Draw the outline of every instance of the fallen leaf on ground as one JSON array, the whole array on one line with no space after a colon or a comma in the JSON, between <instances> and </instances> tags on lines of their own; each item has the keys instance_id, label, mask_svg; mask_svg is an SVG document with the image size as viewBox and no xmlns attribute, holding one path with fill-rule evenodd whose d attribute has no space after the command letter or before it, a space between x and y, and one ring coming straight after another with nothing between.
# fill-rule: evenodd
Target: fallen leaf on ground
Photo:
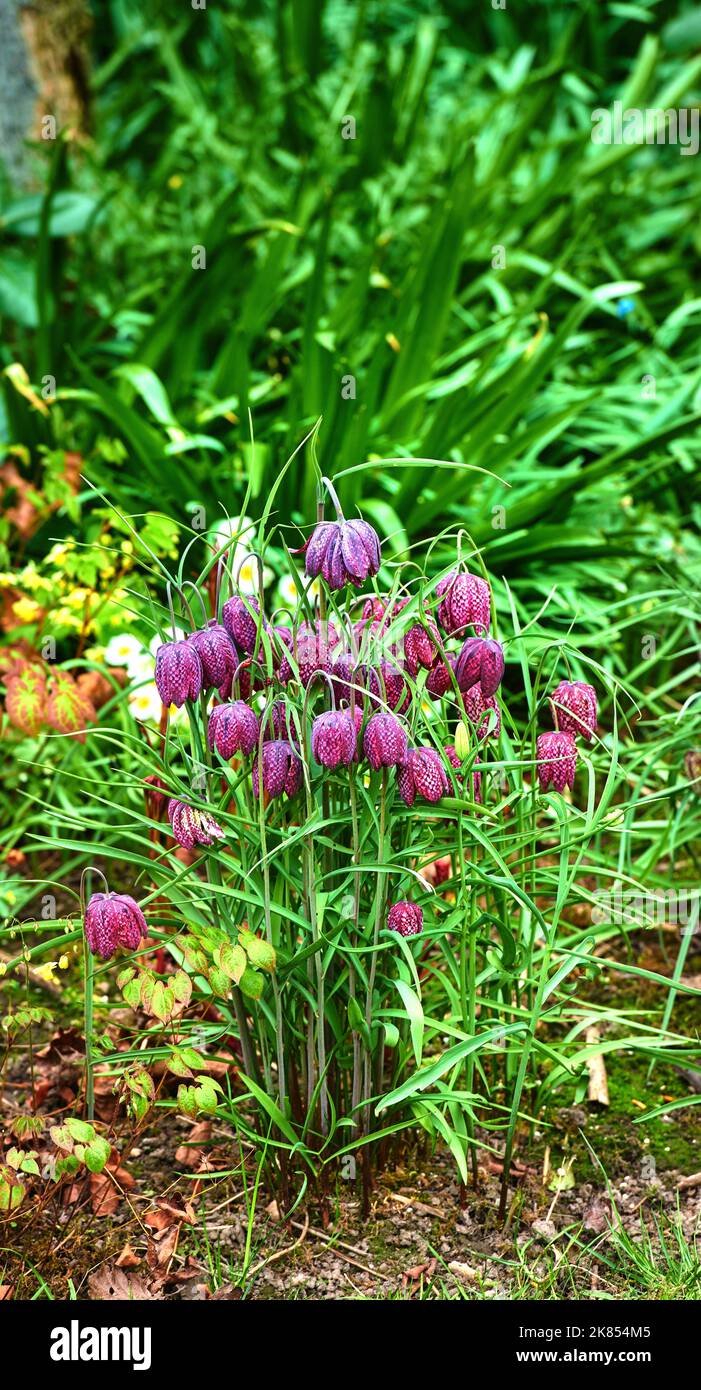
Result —
<instances>
[{"instance_id":1,"label":"fallen leaf on ground","mask_svg":"<svg viewBox=\"0 0 701 1390\"><path fill-rule=\"evenodd\" d=\"M161 1297L159 1293L153 1292L141 1276L126 1273L113 1264L106 1264L89 1277L88 1284L90 1298L97 1301L146 1301Z\"/></svg>"},{"instance_id":2,"label":"fallen leaf on ground","mask_svg":"<svg viewBox=\"0 0 701 1390\"><path fill-rule=\"evenodd\" d=\"M116 1261L116 1267L123 1269L132 1269L138 1266L141 1262L141 1257L135 1252L128 1242L124 1247Z\"/></svg>"}]
</instances>

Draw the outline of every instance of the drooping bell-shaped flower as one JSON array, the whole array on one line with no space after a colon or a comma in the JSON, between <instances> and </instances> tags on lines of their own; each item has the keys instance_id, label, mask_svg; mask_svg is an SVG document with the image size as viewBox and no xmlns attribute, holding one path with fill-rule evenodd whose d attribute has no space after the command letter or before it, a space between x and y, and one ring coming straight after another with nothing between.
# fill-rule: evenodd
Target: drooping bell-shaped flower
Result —
<instances>
[{"instance_id":1,"label":"drooping bell-shaped flower","mask_svg":"<svg viewBox=\"0 0 701 1390\"><path fill-rule=\"evenodd\" d=\"M400 795L405 804L411 806L418 795L428 802L435 803L450 792L450 784L440 755L434 748L425 746L409 750L405 760L399 765L397 775L397 784Z\"/></svg>"},{"instance_id":2,"label":"drooping bell-shaped flower","mask_svg":"<svg viewBox=\"0 0 701 1390\"><path fill-rule=\"evenodd\" d=\"M255 712L242 700L231 703L216 705L210 715L208 727L208 742L210 749L215 749L228 762L238 751L248 756L257 745L260 729L258 717Z\"/></svg>"},{"instance_id":3,"label":"drooping bell-shaped flower","mask_svg":"<svg viewBox=\"0 0 701 1390\"><path fill-rule=\"evenodd\" d=\"M233 676L239 661L238 654L229 634L224 627L212 619L206 627L191 634L187 639L196 649L201 661L205 688L220 687Z\"/></svg>"},{"instance_id":4,"label":"drooping bell-shaped flower","mask_svg":"<svg viewBox=\"0 0 701 1390\"><path fill-rule=\"evenodd\" d=\"M356 757L357 747L357 737L356 724L349 712L332 710L321 714L314 719L311 736L311 747L313 756L320 765L330 770L334 770L340 766L349 766Z\"/></svg>"},{"instance_id":5,"label":"drooping bell-shaped flower","mask_svg":"<svg viewBox=\"0 0 701 1390\"><path fill-rule=\"evenodd\" d=\"M393 714L379 712L371 716L366 726L363 737L363 752L373 770L377 771L382 767L396 766L406 758L407 750L407 735L405 730Z\"/></svg>"},{"instance_id":6,"label":"drooping bell-shaped flower","mask_svg":"<svg viewBox=\"0 0 701 1390\"><path fill-rule=\"evenodd\" d=\"M155 681L162 703L167 706L174 705L179 708L189 699L196 700L203 690L205 683L201 660L196 648L188 638L161 644L156 651L155 668Z\"/></svg>"},{"instance_id":7,"label":"drooping bell-shaped flower","mask_svg":"<svg viewBox=\"0 0 701 1390\"><path fill-rule=\"evenodd\" d=\"M452 675L455 665L455 657L450 656L447 664L442 659L438 661L429 672L425 686L426 692L434 698L441 698L450 690L454 688L452 682Z\"/></svg>"},{"instance_id":8,"label":"drooping bell-shaped flower","mask_svg":"<svg viewBox=\"0 0 701 1390\"><path fill-rule=\"evenodd\" d=\"M491 613L490 604L490 588L485 580L475 575L453 571L436 585L436 594L441 600L437 609L438 620L446 635L463 636L468 626L472 626L477 634L485 634L489 630Z\"/></svg>"},{"instance_id":9,"label":"drooping bell-shaped flower","mask_svg":"<svg viewBox=\"0 0 701 1390\"><path fill-rule=\"evenodd\" d=\"M430 670L438 660L439 655L436 641L440 638L435 624L426 617L424 624L417 622L411 626L405 635L404 642L404 654L407 668L412 676L416 676L420 667Z\"/></svg>"},{"instance_id":10,"label":"drooping bell-shaped flower","mask_svg":"<svg viewBox=\"0 0 701 1390\"><path fill-rule=\"evenodd\" d=\"M260 622L260 606L258 600L252 596L245 599L239 595L234 595L223 605L222 614L223 625L237 648L247 655L252 655L256 652L258 629L269 631L265 618Z\"/></svg>"},{"instance_id":11,"label":"drooping bell-shaped flower","mask_svg":"<svg viewBox=\"0 0 701 1390\"><path fill-rule=\"evenodd\" d=\"M541 734L538 738L536 747L538 776L541 790L545 791L551 786L560 793L567 787L571 788L574 782L577 759L577 752L575 739L572 733L564 731L554 731Z\"/></svg>"},{"instance_id":12,"label":"drooping bell-shaped flower","mask_svg":"<svg viewBox=\"0 0 701 1390\"><path fill-rule=\"evenodd\" d=\"M420 906L407 900L400 900L390 906L387 917L387 925L388 929L395 932L404 937L408 937L420 934L423 928L423 912Z\"/></svg>"},{"instance_id":13,"label":"drooping bell-shaped flower","mask_svg":"<svg viewBox=\"0 0 701 1390\"><path fill-rule=\"evenodd\" d=\"M307 576L314 578L321 576L332 590L337 590L349 585L359 587L378 572L381 561L381 550L378 535L369 524L361 520L347 520L340 518L335 522L322 521L316 526L306 546L305 557L305 568Z\"/></svg>"},{"instance_id":14,"label":"drooping bell-shaped flower","mask_svg":"<svg viewBox=\"0 0 701 1390\"><path fill-rule=\"evenodd\" d=\"M296 794L302 783L302 765L299 755L291 743L285 739L277 739L264 742L262 746L262 760L260 773L258 758L254 762L252 773L252 783L254 795L259 795L261 777L264 796L271 800L285 793L290 797Z\"/></svg>"},{"instance_id":15,"label":"drooping bell-shaped flower","mask_svg":"<svg viewBox=\"0 0 701 1390\"><path fill-rule=\"evenodd\" d=\"M597 723L597 696L594 687L584 682L570 682L562 680L549 698L553 720L557 729L575 735L582 735L588 743L593 740Z\"/></svg>"},{"instance_id":16,"label":"drooping bell-shaped flower","mask_svg":"<svg viewBox=\"0 0 701 1390\"><path fill-rule=\"evenodd\" d=\"M349 652L342 652L334 658L332 668L332 688L335 699L339 705L342 701L349 704L353 695L357 706L362 704L362 671L358 666L354 656Z\"/></svg>"},{"instance_id":17,"label":"drooping bell-shaped flower","mask_svg":"<svg viewBox=\"0 0 701 1390\"><path fill-rule=\"evenodd\" d=\"M470 778L470 785L471 799L476 803L481 804L482 798L482 772L478 769L473 769ZM464 776L465 775L463 771L464 761L460 756L453 744L445 745L444 751L447 758L454 770Z\"/></svg>"},{"instance_id":18,"label":"drooping bell-shaped flower","mask_svg":"<svg viewBox=\"0 0 701 1390\"><path fill-rule=\"evenodd\" d=\"M463 703L466 715L479 741L489 738L499 736L501 729L501 716L498 702L494 696L484 696L481 685L475 684L463 694Z\"/></svg>"},{"instance_id":19,"label":"drooping bell-shaped flower","mask_svg":"<svg viewBox=\"0 0 701 1390\"><path fill-rule=\"evenodd\" d=\"M376 707L386 705L392 710L403 714L411 702L411 693L403 672L397 665L387 660L382 660L375 666L367 666L363 668L362 678L371 704Z\"/></svg>"},{"instance_id":20,"label":"drooping bell-shaped flower","mask_svg":"<svg viewBox=\"0 0 701 1390\"><path fill-rule=\"evenodd\" d=\"M192 849L199 845L208 846L213 844L216 840L224 838L225 832L210 812L199 810L172 797L168 804L168 815L174 839L185 849Z\"/></svg>"},{"instance_id":21,"label":"drooping bell-shaped flower","mask_svg":"<svg viewBox=\"0 0 701 1390\"><path fill-rule=\"evenodd\" d=\"M139 947L141 940L147 936L147 927L143 912L131 896L112 892L104 893L98 892L91 895L85 911L85 935L89 951L105 960L110 959L119 947L133 951Z\"/></svg>"},{"instance_id":22,"label":"drooping bell-shaped flower","mask_svg":"<svg viewBox=\"0 0 701 1390\"><path fill-rule=\"evenodd\" d=\"M496 640L477 637L467 638L457 658L455 668L456 680L461 691L465 692L479 683L484 697L493 696L500 685L504 670L504 659L501 645Z\"/></svg>"},{"instance_id":23,"label":"drooping bell-shaped flower","mask_svg":"<svg viewBox=\"0 0 701 1390\"><path fill-rule=\"evenodd\" d=\"M325 621L312 624L302 623L297 631L293 648L288 656L283 657L278 672L278 678L281 684L286 685L291 679L296 679L295 664L299 673L299 681L305 689L324 673L330 674L333 668L335 651L339 641L338 633L333 624Z\"/></svg>"}]
</instances>

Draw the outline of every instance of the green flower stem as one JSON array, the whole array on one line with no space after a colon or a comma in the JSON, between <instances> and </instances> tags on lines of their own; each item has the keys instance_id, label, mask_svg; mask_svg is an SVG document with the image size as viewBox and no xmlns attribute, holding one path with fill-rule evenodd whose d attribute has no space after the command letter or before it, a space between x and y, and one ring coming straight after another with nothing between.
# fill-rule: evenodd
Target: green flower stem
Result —
<instances>
[{"instance_id":1,"label":"green flower stem","mask_svg":"<svg viewBox=\"0 0 701 1390\"><path fill-rule=\"evenodd\" d=\"M383 919L386 890L386 879L382 871L384 856L386 824L387 772L384 767L381 775L379 828L378 837L378 879L376 895L376 908L372 950L366 997L365 1018L367 1033L371 1034L373 997L376 974L379 937ZM370 1106L372 1057L370 1041L365 1042L364 1077L364 1097L365 1107L364 1116L365 1132L369 1134L370 1124Z\"/></svg>"},{"instance_id":2,"label":"green flower stem","mask_svg":"<svg viewBox=\"0 0 701 1390\"><path fill-rule=\"evenodd\" d=\"M92 1122L94 1118L94 1066L92 1044L93 1022L94 976L94 959L84 934L83 946L84 968L84 1022L85 1044L85 1102L88 1121Z\"/></svg>"}]
</instances>

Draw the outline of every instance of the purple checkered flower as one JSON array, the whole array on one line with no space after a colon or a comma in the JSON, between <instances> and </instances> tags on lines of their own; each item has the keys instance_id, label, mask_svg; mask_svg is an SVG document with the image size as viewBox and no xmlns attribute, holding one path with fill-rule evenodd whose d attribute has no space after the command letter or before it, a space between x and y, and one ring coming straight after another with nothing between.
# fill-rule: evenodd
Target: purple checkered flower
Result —
<instances>
[{"instance_id":1,"label":"purple checkered flower","mask_svg":"<svg viewBox=\"0 0 701 1390\"><path fill-rule=\"evenodd\" d=\"M208 742L210 749L216 749L222 758L228 761L238 752L248 755L252 752L258 741L260 729L258 716L242 699L231 703L216 705L211 712L208 727Z\"/></svg>"},{"instance_id":2,"label":"purple checkered flower","mask_svg":"<svg viewBox=\"0 0 701 1390\"><path fill-rule=\"evenodd\" d=\"M210 812L199 810L174 798L170 798L167 810L174 839L185 849L192 849L199 845L208 846L213 844L216 840L224 838L225 833Z\"/></svg>"},{"instance_id":3,"label":"purple checkered flower","mask_svg":"<svg viewBox=\"0 0 701 1390\"><path fill-rule=\"evenodd\" d=\"M583 736L588 743L593 740L597 723L597 697L595 689L590 685L580 681L570 682L562 680L549 698L553 720L557 730Z\"/></svg>"},{"instance_id":4,"label":"purple checkered flower","mask_svg":"<svg viewBox=\"0 0 701 1390\"><path fill-rule=\"evenodd\" d=\"M348 712L332 710L316 716L312 726L311 745L313 756L320 765L330 770L334 770L340 766L349 766L357 755L357 738L356 723Z\"/></svg>"},{"instance_id":5,"label":"purple checkered flower","mask_svg":"<svg viewBox=\"0 0 701 1390\"><path fill-rule=\"evenodd\" d=\"M240 595L234 595L223 605L222 614L223 625L237 648L247 655L255 655L257 648L257 638L259 627L269 633L269 628L265 618L260 622L260 606L256 597L249 597L244 600Z\"/></svg>"},{"instance_id":6,"label":"purple checkered flower","mask_svg":"<svg viewBox=\"0 0 701 1390\"><path fill-rule=\"evenodd\" d=\"M541 734L537 740L537 769L541 791L545 791L551 786L561 794L566 787L572 788L575 776L577 760L577 750L573 734L565 731L555 731Z\"/></svg>"},{"instance_id":7,"label":"purple checkered flower","mask_svg":"<svg viewBox=\"0 0 701 1390\"><path fill-rule=\"evenodd\" d=\"M423 912L420 906L407 900L400 900L390 906L387 917L387 925L388 929L395 932L404 937L408 937L420 934L423 928Z\"/></svg>"},{"instance_id":8,"label":"purple checkered flower","mask_svg":"<svg viewBox=\"0 0 701 1390\"><path fill-rule=\"evenodd\" d=\"M233 675L238 664L238 653L226 629L212 619L206 627L191 634L187 639L199 655L202 667L205 688L223 686Z\"/></svg>"},{"instance_id":9,"label":"purple checkered flower","mask_svg":"<svg viewBox=\"0 0 701 1390\"><path fill-rule=\"evenodd\" d=\"M363 739L363 748L364 754L373 770L377 771L382 767L396 766L406 758L407 750L407 735L403 727L392 714L380 712L370 718L365 728Z\"/></svg>"},{"instance_id":10,"label":"purple checkered flower","mask_svg":"<svg viewBox=\"0 0 701 1390\"><path fill-rule=\"evenodd\" d=\"M204 689L204 675L200 655L188 638L161 644L156 651L155 668L155 681L162 703L167 706L174 705L179 708L189 699L196 700Z\"/></svg>"},{"instance_id":11,"label":"purple checkered flower","mask_svg":"<svg viewBox=\"0 0 701 1390\"><path fill-rule=\"evenodd\" d=\"M409 750L405 760L398 766L397 783L400 796L407 806L412 805L417 795L431 803L435 803L450 792L450 784L441 757L434 748L425 746Z\"/></svg>"},{"instance_id":12,"label":"purple checkered flower","mask_svg":"<svg viewBox=\"0 0 701 1390\"><path fill-rule=\"evenodd\" d=\"M258 758L254 762L252 773L252 783L254 795L259 796L261 776L264 796L268 799L274 799L285 793L290 797L294 796L300 789L302 782L302 765L299 755L287 739L277 739L264 742L262 746L262 761L260 774Z\"/></svg>"},{"instance_id":13,"label":"purple checkered flower","mask_svg":"<svg viewBox=\"0 0 701 1390\"><path fill-rule=\"evenodd\" d=\"M305 689L316 679L324 673L330 674L333 670L335 650L339 642L339 636L333 624L325 621L312 624L302 623L297 631L294 647L289 656L282 657L278 673L278 678L281 684L286 685L291 680L296 678L293 662L296 662L300 682Z\"/></svg>"},{"instance_id":14,"label":"purple checkered flower","mask_svg":"<svg viewBox=\"0 0 701 1390\"><path fill-rule=\"evenodd\" d=\"M369 524L361 520L346 520L341 518L335 522L322 521L316 526L305 548L305 568L307 576L314 578L321 576L332 590L337 590L349 585L359 587L378 572L381 561L380 543L377 534Z\"/></svg>"},{"instance_id":15,"label":"purple checkered flower","mask_svg":"<svg viewBox=\"0 0 701 1390\"><path fill-rule=\"evenodd\" d=\"M475 575L453 571L436 585L436 594L441 600L437 609L438 621L448 636L463 636L468 626L472 626L477 634L485 634L489 630L491 613L490 604L490 589L485 580Z\"/></svg>"},{"instance_id":16,"label":"purple checkered flower","mask_svg":"<svg viewBox=\"0 0 701 1390\"><path fill-rule=\"evenodd\" d=\"M461 691L465 692L479 682L484 697L493 696L500 685L504 670L504 659L501 645L496 640L472 636L465 641L456 661L455 670L456 680Z\"/></svg>"},{"instance_id":17,"label":"purple checkered flower","mask_svg":"<svg viewBox=\"0 0 701 1390\"><path fill-rule=\"evenodd\" d=\"M134 952L147 935L147 927L143 912L131 896L112 892L104 893L99 892L91 895L86 908L84 925L87 944L90 951L105 960L110 959L120 947Z\"/></svg>"},{"instance_id":18,"label":"purple checkered flower","mask_svg":"<svg viewBox=\"0 0 701 1390\"><path fill-rule=\"evenodd\" d=\"M501 729L501 716L498 702L494 696L484 696L481 685L475 684L463 694L463 703L466 715L479 741L499 736Z\"/></svg>"}]
</instances>

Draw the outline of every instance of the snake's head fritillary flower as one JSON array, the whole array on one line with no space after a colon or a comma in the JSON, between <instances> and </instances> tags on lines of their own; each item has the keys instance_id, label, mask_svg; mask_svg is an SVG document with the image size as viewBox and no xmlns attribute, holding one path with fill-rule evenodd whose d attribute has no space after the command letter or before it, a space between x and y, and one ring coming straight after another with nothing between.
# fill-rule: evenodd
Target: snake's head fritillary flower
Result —
<instances>
[{"instance_id":1,"label":"snake's head fritillary flower","mask_svg":"<svg viewBox=\"0 0 701 1390\"><path fill-rule=\"evenodd\" d=\"M142 910L131 896L111 892L105 893L99 892L91 895L85 911L85 935L89 951L105 960L110 959L119 947L132 951L137 949L147 934L146 922Z\"/></svg>"},{"instance_id":2,"label":"snake's head fritillary flower","mask_svg":"<svg viewBox=\"0 0 701 1390\"><path fill-rule=\"evenodd\" d=\"M499 736L501 729L501 716L498 703L494 696L485 696L480 684L475 684L463 694L463 703L466 715L479 741Z\"/></svg>"},{"instance_id":3,"label":"snake's head fritillary flower","mask_svg":"<svg viewBox=\"0 0 701 1390\"><path fill-rule=\"evenodd\" d=\"M551 786L560 793L567 787L572 788L574 782L577 759L577 750L573 734L565 731L553 731L541 734L538 738L536 747L538 776L541 790L545 791Z\"/></svg>"},{"instance_id":4,"label":"snake's head fritillary flower","mask_svg":"<svg viewBox=\"0 0 701 1390\"><path fill-rule=\"evenodd\" d=\"M429 670L434 666L438 659L439 654L436 642L440 638L435 624L426 617L424 626L419 622L413 624L405 635L404 642L404 652L407 668L412 676L416 676L420 667Z\"/></svg>"},{"instance_id":5,"label":"snake's head fritillary flower","mask_svg":"<svg viewBox=\"0 0 701 1390\"><path fill-rule=\"evenodd\" d=\"M219 839L224 838L224 831L210 812L199 810L172 797L168 804L168 815L171 826L173 837L182 848L190 850L200 845L209 846Z\"/></svg>"},{"instance_id":6,"label":"snake's head fritillary flower","mask_svg":"<svg viewBox=\"0 0 701 1390\"><path fill-rule=\"evenodd\" d=\"M342 701L349 704L354 693L356 706L362 704L362 692L360 688L362 681L362 675L352 654L348 652L343 652L334 658L332 669L332 687L335 699L339 705Z\"/></svg>"},{"instance_id":7,"label":"snake's head fritillary flower","mask_svg":"<svg viewBox=\"0 0 701 1390\"><path fill-rule=\"evenodd\" d=\"M392 710L404 713L411 701L411 693L402 670L395 664L387 660L382 660L375 666L364 666L363 671L363 680L370 702L373 706L386 705Z\"/></svg>"},{"instance_id":8,"label":"snake's head fritillary flower","mask_svg":"<svg viewBox=\"0 0 701 1390\"><path fill-rule=\"evenodd\" d=\"M400 900L390 906L387 917L387 926L389 930L394 931L404 937L408 937L420 934L423 928L423 912L420 906L407 900Z\"/></svg>"},{"instance_id":9,"label":"snake's head fritillary flower","mask_svg":"<svg viewBox=\"0 0 701 1390\"><path fill-rule=\"evenodd\" d=\"M162 702L165 706L175 705L179 709L188 699L196 700L202 692L205 683L201 660L197 651L189 639L162 643L156 651L155 670L155 683Z\"/></svg>"},{"instance_id":10,"label":"snake's head fritillary flower","mask_svg":"<svg viewBox=\"0 0 701 1390\"><path fill-rule=\"evenodd\" d=\"M313 624L303 623L298 629L290 655L282 658L277 677L282 685L287 685L291 679L296 679L295 664L299 673L299 680L305 689L324 673L332 674L335 650L339 641L338 633L333 624L325 621Z\"/></svg>"},{"instance_id":11,"label":"snake's head fritillary flower","mask_svg":"<svg viewBox=\"0 0 701 1390\"><path fill-rule=\"evenodd\" d=\"M254 762L252 773L252 783L254 795L259 796L261 778L264 796L273 799L285 793L289 797L294 796L300 789L302 782L302 765L299 755L291 743L286 739L277 739L264 742L262 746L262 758L260 774L258 758Z\"/></svg>"},{"instance_id":12,"label":"snake's head fritillary flower","mask_svg":"<svg viewBox=\"0 0 701 1390\"><path fill-rule=\"evenodd\" d=\"M210 715L208 727L208 742L210 749L215 749L225 761L229 761L238 751L248 756L257 745L260 729L258 717L255 713L242 699L231 703L216 705Z\"/></svg>"},{"instance_id":13,"label":"snake's head fritillary flower","mask_svg":"<svg viewBox=\"0 0 701 1390\"><path fill-rule=\"evenodd\" d=\"M306 546L305 555L305 571L310 578L317 578L320 574L331 590L337 590L349 585L359 587L378 572L381 561L381 551L379 539L373 528L365 521L340 519L335 522L322 521L316 526Z\"/></svg>"},{"instance_id":14,"label":"snake's head fritillary flower","mask_svg":"<svg viewBox=\"0 0 701 1390\"><path fill-rule=\"evenodd\" d=\"M363 737L363 752L374 772L383 767L396 766L405 760L407 752L407 733L393 714L379 712L371 716L366 726Z\"/></svg>"},{"instance_id":15,"label":"snake's head fritillary flower","mask_svg":"<svg viewBox=\"0 0 701 1390\"><path fill-rule=\"evenodd\" d=\"M476 803L481 804L482 800L482 772L478 769L473 769L470 776L470 781L471 799ZM464 776L463 769L464 765L464 761L460 756L453 744L448 744L444 750L445 754L450 764L454 770Z\"/></svg>"},{"instance_id":16,"label":"snake's head fritillary flower","mask_svg":"<svg viewBox=\"0 0 701 1390\"><path fill-rule=\"evenodd\" d=\"M229 634L224 627L212 619L206 627L191 634L187 639L196 650L200 658L206 688L223 686L233 675L238 664L238 654Z\"/></svg>"},{"instance_id":17,"label":"snake's head fritillary flower","mask_svg":"<svg viewBox=\"0 0 701 1390\"><path fill-rule=\"evenodd\" d=\"M266 621L260 619L260 606L258 600L252 596L244 599L239 595L234 595L222 607L222 619L223 625L237 648L247 655L256 654L258 629L269 631Z\"/></svg>"},{"instance_id":18,"label":"snake's head fritillary flower","mask_svg":"<svg viewBox=\"0 0 701 1390\"><path fill-rule=\"evenodd\" d=\"M334 770L340 766L349 766L356 757L357 745L356 723L348 712L332 710L321 714L315 718L312 726L311 745L313 756L320 765L330 770Z\"/></svg>"},{"instance_id":19,"label":"snake's head fritillary flower","mask_svg":"<svg viewBox=\"0 0 701 1390\"><path fill-rule=\"evenodd\" d=\"M441 660L437 661L427 676L425 687L426 692L434 698L442 698L452 687L452 676L455 666L455 657L450 656L448 662Z\"/></svg>"},{"instance_id":20,"label":"snake's head fritillary flower","mask_svg":"<svg viewBox=\"0 0 701 1390\"><path fill-rule=\"evenodd\" d=\"M494 695L501 682L504 671L504 660L502 646L493 639L473 637L466 639L457 658L455 669L456 680L461 691L466 692L479 682L483 696L488 697Z\"/></svg>"},{"instance_id":21,"label":"snake's head fritillary flower","mask_svg":"<svg viewBox=\"0 0 701 1390\"><path fill-rule=\"evenodd\" d=\"M557 729L575 735L582 735L588 743L593 740L597 723L597 697L595 689L587 683L578 681L570 682L562 680L549 698L553 720Z\"/></svg>"},{"instance_id":22,"label":"snake's head fritillary flower","mask_svg":"<svg viewBox=\"0 0 701 1390\"><path fill-rule=\"evenodd\" d=\"M420 747L409 751L406 758L398 767L397 782L399 793L405 804L411 806L417 794L428 802L435 803L450 792L450 786L443 762L438 752L433 747Z\"/></svg>"},{"instance_id":23,"label":"snake's head fritillary flower","mask_svg":"<svg viewBox=\"0 0 701 1390\"><path fill-rule=\"evenodd\" d=\"M436 593L440 600L437 610L438 620L447 636L463 636L468 626L472 626L477 634L485 634L489 630L491 614L491 598L489 586L485 580L475 575L453 571L436 585Z\"/></svg>"}]
</instances>

